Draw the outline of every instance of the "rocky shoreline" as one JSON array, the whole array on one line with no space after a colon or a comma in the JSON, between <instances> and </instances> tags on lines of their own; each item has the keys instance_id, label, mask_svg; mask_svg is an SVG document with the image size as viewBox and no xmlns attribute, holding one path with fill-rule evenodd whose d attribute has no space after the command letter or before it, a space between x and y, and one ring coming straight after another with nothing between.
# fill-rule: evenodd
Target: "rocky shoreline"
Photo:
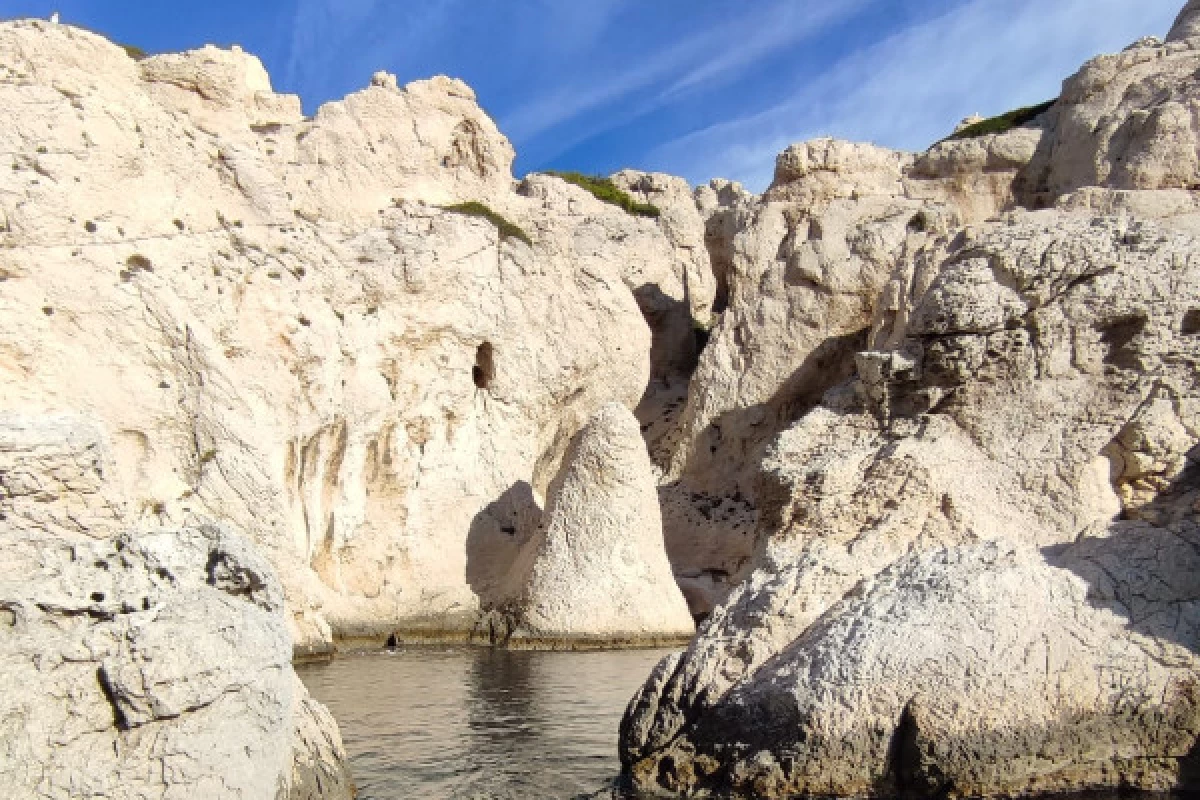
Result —
<instances>
[{"instance_id":1,"label":"rocky shoreline","mask_svg":"<svg viewBox=\"0 0 1200 800\"><path fill-rule=\"evenodd\" d=\"M675 796L1029 796L1072 791L1200 791L1200 83L1200 2L1191 1L1170 34L1085 63L1053 103L961 131L919 155L824 138L787 148L764 195L718 179L694 190L678 177L625 170L602 182L542 174L513 179L513 149L462 82L440 77L402 87L389 74L307 118L249 53L213 48L140 58L88 31L34 20L0 22L1 138L12 166L0 173L0 677L23 688L0 699L0 781L23 797L349 798L354 791L335 721L303 689L290 665L357 649L454 640L522 650L686 645L659 665L630 704L620 730L622 764L638 790Z\"/></svg>"}]
</instances>

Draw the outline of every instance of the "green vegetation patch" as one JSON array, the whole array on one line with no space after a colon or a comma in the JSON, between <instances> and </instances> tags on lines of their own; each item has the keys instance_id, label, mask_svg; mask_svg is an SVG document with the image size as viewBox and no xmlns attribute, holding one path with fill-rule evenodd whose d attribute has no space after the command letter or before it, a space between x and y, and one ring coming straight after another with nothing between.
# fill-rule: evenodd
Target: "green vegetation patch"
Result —
<instances>
[{"instance_id":1,"label":"green vegetation patch","mask_svg":"<svg viewBox=\"0 0 1200 800\"><path fill-rule=\"evenodd\" d=\"M1047 111L1058 101L1054 99L1037 105L1016 109L992 118L986 119L965 128L947 138L953 140L969 139L991 134L1000 134L1028 123Z\"/></svg>"},{"instance_id":2,"label":"green vegetation patch","mask_svg":"<svg viewBox=\"0 0 1200 800\"><path fill-rule=\"evenodd\" d=\"M123 44L119 44L129 57L137 61L145 60L148 56L148 53L141 48L135 45Z\"/></svg>"},{"instance_id":3,"label":"green vegetation patch","mask_svg":"<svg viewBox=\"0 0 1200 800\"><path fill-rule=\"evenodd\" d=\"M662 212L656 206L639 202L607 178L599 176L591 176L576 172L549 171L545 173L559 178L587 190L599 200L619 207L631 214L651 218L658 218Z\"/></svg>"},{"instance_id":4,"label":"green vegetation patch","mask_svg":"<svg viewBox=\"0 0 1200 800\"><path fill-rule=\"evenodd\" d=\"M446 211L485 219L495 226L502 238L515 238L527 244L533 246L530 238L521 228L510 221L484 204L476 201L471 201L442 207Z\"/></svg>"}]
</instances>

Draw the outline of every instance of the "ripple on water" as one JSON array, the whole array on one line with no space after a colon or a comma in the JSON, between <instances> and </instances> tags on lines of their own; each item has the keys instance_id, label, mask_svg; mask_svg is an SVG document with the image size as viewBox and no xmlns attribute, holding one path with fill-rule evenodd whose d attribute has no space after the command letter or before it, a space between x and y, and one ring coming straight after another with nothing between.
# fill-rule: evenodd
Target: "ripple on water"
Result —
<instances>
[{"instance_id":1,"label":"ripple on water","mask_svg":"<svg viewBox=\"0 0 1200 800\"><path fill-rule=\"evenodd\" d=\"M387 653L340 658L330 663L296 667L312 694L331 709L339 724L361 800L393 800L415 798L486 798L490 800L607 797L620 768L616 752L618 723L628 701L666 650L640 650L601 652L514 652L484 648L421 646Z\"/></svg>"}]
</instances>

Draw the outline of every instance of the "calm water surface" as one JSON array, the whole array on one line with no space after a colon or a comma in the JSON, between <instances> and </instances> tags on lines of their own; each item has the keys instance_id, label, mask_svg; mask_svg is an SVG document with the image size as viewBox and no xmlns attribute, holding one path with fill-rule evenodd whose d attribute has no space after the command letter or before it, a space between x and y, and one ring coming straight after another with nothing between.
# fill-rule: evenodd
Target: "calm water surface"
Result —
<instances>
[{"instance_id":1,"label":"calm water surface","mask_svg":"<svg viewBox=\"0 0 1200 800\"><path fill-rule=\"evenodd\" d=\"M339 723L361 800L390 800L428 798L521 798L525 800L591 797L627 797L612 790L620 768L616 752L618 723L630 698L667 651L649 650L585 653L508 652L483 648L426 646L400 649L393 652L340 658L328 664L300 666L296 669L312 694L329 707Z\"/></svg>"}]
</instances>

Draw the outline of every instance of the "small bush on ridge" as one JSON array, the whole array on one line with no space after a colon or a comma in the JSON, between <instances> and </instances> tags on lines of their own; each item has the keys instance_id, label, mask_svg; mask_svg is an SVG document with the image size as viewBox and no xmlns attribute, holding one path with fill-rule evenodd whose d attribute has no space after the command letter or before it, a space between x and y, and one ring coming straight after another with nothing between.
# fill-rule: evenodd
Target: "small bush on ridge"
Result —
<instances>
[{"instance_id":1,"label":"small bush on ridge","mask_svg":"<svg viewBox=\"0 0 1200 800\"><path fill-rule=\"evenodd\" d=\"M951 140L957 140L973 138L985 135L1003 133L1027 123L1049 110L1058 100L1051 100L1034 106L1022 107L968 126L947 138Z\"/></svg>"},{"instance_id":2,"label":"small bush on ridge","mask_svg":"<svg viewBox=\"0 0 1200 800\"><path fill-rule=\"evenodd\" d=\"M607 178L599 176L591 176L576 172L547 171L545 174L554 176L585 189L602 201L619 207L633 215L655 218L660 217L661 211L653 205L639 202Z\"/></svg>"},{"instance_id":3,"label":"small bush on ridge","mask_svg":"<svg viewBox=\"0 0 1200 800\"><path fill-rule=\"evenodd\" d=\"M471 201L442 207L446 211L485 219L494 225L502 238L515 238L524 242L528 245L533 245L530 237L519 227L484 204L476 201Z\"/></svg>"}]
</instances>

